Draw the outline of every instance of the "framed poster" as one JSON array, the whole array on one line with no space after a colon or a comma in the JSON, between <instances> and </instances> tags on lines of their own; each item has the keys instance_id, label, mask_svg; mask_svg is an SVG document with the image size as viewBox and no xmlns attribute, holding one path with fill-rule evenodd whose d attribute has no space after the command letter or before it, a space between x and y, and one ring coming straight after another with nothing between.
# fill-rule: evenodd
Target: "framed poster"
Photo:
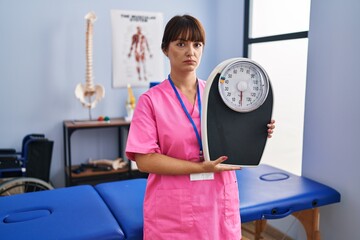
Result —
<instances>
[{"instance_id":1,"label":"framed poster","mask_svg":"<svg viewBox=\"0 0 360 240\"><path fill-rule=\"evenodd\" d=\"M125 87L129 84L133 87L149 87L149 83L155 81L161 81L164 77L164 56L161 49L161 45L163 26L163 17L162 13L133 11L117 10L111 10L111 16L113 36L113 86L114 88Z\"/></svg>"}]
</instances>

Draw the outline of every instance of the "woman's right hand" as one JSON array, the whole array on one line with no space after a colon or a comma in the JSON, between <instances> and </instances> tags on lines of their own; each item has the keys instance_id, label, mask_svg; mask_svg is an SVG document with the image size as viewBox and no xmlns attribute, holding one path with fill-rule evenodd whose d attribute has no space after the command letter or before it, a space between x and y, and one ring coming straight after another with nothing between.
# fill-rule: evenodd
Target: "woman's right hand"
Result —
<instances>
[{"instance_id":1,"label":"woman's right hand","mask_svg":"<svg viewBox=\"0 0 360 240\"><path fill-rule=\"evenodd\" d=\"M217 172L235 170L239 170L242 168L239 166L223 164L221 164L229 158L226 156L222 156L218 158L219 159L209 161L205 161L201 162L202 166L203 166L204 172Z\"/></svg>"}]
</instances>

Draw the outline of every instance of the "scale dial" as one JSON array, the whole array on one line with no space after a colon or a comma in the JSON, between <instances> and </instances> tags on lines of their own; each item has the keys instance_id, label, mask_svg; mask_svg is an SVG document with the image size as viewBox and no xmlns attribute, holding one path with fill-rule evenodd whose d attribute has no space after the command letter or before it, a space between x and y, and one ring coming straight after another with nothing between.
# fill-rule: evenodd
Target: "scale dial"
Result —
<instances>
[{"instance_id":1,"label":"scale dial","mask_svg":"<svg viewBox=\"0 0 360 240\"><path fill-rule=\"evenodd\" d=\"M260 107L266 99L269 91L269 77L263 68L255 62L249 59L238 59L227 64L220 74L218 85L220 95L224 103L233 110L239 112L250 112Z\"/></svg>"}]
</instances>

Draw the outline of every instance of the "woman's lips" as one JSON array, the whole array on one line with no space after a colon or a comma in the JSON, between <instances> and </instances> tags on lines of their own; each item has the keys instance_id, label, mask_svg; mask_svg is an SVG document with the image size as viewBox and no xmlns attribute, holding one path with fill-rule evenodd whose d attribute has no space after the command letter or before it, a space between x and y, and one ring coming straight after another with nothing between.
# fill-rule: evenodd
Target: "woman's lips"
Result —
<instances>
[{"instance_id":1,"label":"woman's lips","mask_svg":"<svg viewBox=\"0 0 360 240\"><path fill-rule=\"evenodd\" d=\"M188 64L192 64L190 65L195 64L196 64L196 61L192 60L185 60L184 63Z\"/></svg>"}]
</instances>

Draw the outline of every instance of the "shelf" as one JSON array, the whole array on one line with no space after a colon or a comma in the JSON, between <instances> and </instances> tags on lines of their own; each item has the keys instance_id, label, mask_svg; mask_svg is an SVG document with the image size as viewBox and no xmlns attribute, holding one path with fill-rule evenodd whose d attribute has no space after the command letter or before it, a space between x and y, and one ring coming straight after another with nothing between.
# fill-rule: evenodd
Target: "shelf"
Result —
<instances>
[{"instance_id":1,"label":"shelf","mask_svg":"<svg viewBox=\"0 0 360 240\"><path fill-rule=\"evenodd\" d=\"M117 170L101 171L93 171L93 169L86 169L82 172L77 174L72 172L69 176L69 170L66 170L66 174L71 178L71 185L80 185L84 184L95 185L101 183L112 181L122 180L131 178L130 177L129 170L128 166L125 167ZM74 165L70 168L73 170L79 167L81 165Z\"/></svg>"},{"instance_id":2,"label":"shelf","mask_svg":"<svg viewBox=\"0 0 360 240\"><path fill-rule=\"evenodd\" d=\"M129 170L129 168L127 164L125 167L115 170L102 171L96 170L89 168L85 168L84 171L83 171L79 173L75 173L71 172L71 176L73 179L80 178L90 177L101 176L112 175L116 174L127 173ZM80 167L80 165L73 165L70 170L74 170ZM69 174L68 170L67 173L68 174Z\"/></svg>"},{"instance_id":3,"label":"shelf","mask_svg":"<svg viewBox=\"0 0 360 240\"><path fill-rule=\"evenodd\" d=\"M81 184L94 184L99 182L103 182L131 178L132 172L129 166L127 166L121 169L108 171L100 171L89 168L80 173L74 173L71 171L79 167L79 165L72 165L71 142L71 137L74 132L77 131L89 129L95 129L116 128L118 135L119 147L118 156L123 158L124 152L124 144L122 137L123 130L127 131L130 126L130 122L125 120L124 118L111 118L110 121L86 120L67 120L63 121L64 145L64 161L66 186L69 186Z\"/></svg>"},{"instance_id":4,"label":"shelf","mask_svg":"<svg viewBox=\"0 0 360 240\"><path fill-rule=\"evenodd\" d=\"M114 118L109 121L108 121L86 120L68 120L64 121L64 126L68 129L73 129L92 128L99 128L110 127L129 126L130 124L130 122L124 120L124 118Z\"/></svg>"}]
</instances>

